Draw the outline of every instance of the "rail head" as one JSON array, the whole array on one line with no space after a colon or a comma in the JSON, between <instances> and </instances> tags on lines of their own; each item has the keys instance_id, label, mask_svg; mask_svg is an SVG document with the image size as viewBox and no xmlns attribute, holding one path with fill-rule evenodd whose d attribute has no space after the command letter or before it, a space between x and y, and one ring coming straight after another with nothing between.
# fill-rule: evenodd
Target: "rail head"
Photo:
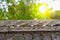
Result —
<instances>
[{"instance_id":1,"label":"rail head","mask_svg":"<svg viewBox=\"0 0 60 40\"><path fill-rule=\"evenodd\" d=\"M3 21L0 21L0 32L10 32L14 31L14 32L27 31L60 31L60 20L46 20L42 21L38 20L7 20Z\"/></svg>"}]
</instances>

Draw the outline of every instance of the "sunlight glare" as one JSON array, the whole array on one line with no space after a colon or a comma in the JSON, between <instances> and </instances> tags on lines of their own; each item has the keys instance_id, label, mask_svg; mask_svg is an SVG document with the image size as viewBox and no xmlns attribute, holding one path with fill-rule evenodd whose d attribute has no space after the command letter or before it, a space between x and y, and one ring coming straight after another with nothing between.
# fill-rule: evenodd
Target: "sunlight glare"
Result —
<instances>
[{"instance_id":1,"label":"sunlight glare","mask_svg":"<svg viewBox=\"0 0 60 40\"><path fill-rule=\"evenodd\" d=\"M40 12L45 13L47 9L47 7L43 6L42 5L39 9L39 11L42 11Z\"/></svg>"}]
</instances>

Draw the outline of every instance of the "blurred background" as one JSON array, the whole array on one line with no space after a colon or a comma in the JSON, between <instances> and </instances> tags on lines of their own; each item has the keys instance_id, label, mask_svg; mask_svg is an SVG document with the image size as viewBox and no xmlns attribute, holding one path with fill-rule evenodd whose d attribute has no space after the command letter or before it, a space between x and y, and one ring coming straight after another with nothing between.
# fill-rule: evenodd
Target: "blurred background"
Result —
<instances>
[{"instance_id":1,"label":"blurred background","mask_svg":"<svg viewBox=\"0 0 60 40\"><path fill-rule=\"evenodd\" d=\"M0 0L0 20L49 20L56 19L60 19L60 0Z\"/></svg>"}]
</instances>

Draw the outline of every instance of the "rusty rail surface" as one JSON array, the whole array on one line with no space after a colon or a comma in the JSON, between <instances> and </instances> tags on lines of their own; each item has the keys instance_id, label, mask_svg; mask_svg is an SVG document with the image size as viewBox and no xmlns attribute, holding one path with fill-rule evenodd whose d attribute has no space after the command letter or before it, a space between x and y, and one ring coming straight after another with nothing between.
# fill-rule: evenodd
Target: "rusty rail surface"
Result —
<instances>
[{"instance_id":1,"label":"rusty rail surface","mask_svg":"<svg viewBox=\"0 0 60 40\"><path fill-rule=\"evenodd\" d=\"M44 21L36 20L8 20L4 21L0 21L0 40L60 40L60 20L48 20Z\"/></svg>"},{"instance_id":2,"label":"rusty rail surface","mask_svg":"<svg viewBox=\"0 0 60 40\"><path fill-rule=\"evenodd\" d=\"M8 20L6 21L0 21L0 32L4 32L15 31L60 31L60 21L58 20L48 20L44 21L36 20Z\"/></svg>"}]
</instances>

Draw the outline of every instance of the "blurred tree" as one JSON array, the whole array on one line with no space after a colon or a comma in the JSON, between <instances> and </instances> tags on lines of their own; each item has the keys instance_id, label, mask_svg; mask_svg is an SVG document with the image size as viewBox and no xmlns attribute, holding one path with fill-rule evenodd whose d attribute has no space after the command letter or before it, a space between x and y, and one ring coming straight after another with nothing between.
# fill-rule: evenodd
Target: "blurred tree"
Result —
<instances>
[{"instance_id":1,"label":"blurred tree","mask_svg":"<svg viewBox=\"0 0 60 40\"><path fill-rule=\"evenodd\" d=\"M34 2L32 1L34 0L20 0L19 3L20 4L15 4L15 1L11 2L13 4L10 6L8 6L8 10L9 10L7 14L8 18L11 19L15 19L26 20L30 20L36 18L37 18L38 15L36 15L38 11L39 7L40 4L39 3L37 7L36 3L31 3L30 1ZM40 15L39 16L40 18Z\"/></svg>"},{"instance_id":2,"label":"blurred tree","mask_svg":"<svg viewBox=\"0 0 60 40\"><path fill-rule=\"evenodd\" d=\"M15 2L12 2L12 6L7 7L10 8L7 10L9 10L7 14L8 18L11 19L22 19L26 20L27 19L32 19L30 17L29 8L28 10L29 6L26 6L23 0L22 0L19 2L20 3L16 5Z\"/></svg>"},{"instance_id":3,"label":"blurred tree","mask_svg":"<svg viewBox=\"0 0 60 40\"><path fill-rule=\"evenodd\" d=\"M3 20L4 18L4 12L3 14L1 7L0 10L0 20Z\"/></svg>"},{"instance_id":4,"label":"blurred tree","mask_svg":"<svg viewBox=\"0 0 60 40\"><path fill-rule=\"evenodd\" d=\"M51 19L60 19L60 10L59 10L52 12L51 15Z\"/></svg>"},{"instance_id":5,"label":"blurred tree","mask_svg":"<svg viewBox=\"0 0 60 40\"><path fill-rule=\"evenodd\" d=\"M39 20L43 19L43 21L46 17L46 19L50 19L50 11L49 13L50 9L47 9L46 12L45 16L43 15L41 11L39 11L40 6L44 4L39 3L35 4L37 3L33 1L35 0L18 0L18 2L15 1L17 0L5 0L6 1L6 5L9 6L3 9L6 11L2 12L5 14L1 14L5 16L3 17L4 19L15 20L28 20L39 19L37 20L41 19ZM6 8L8 8L8 12L7 13ZM2 0L3 3L5 1L3 0ZM7 17L7 18L6 19L6 17Z\"/></svg>"}]
</instances>

